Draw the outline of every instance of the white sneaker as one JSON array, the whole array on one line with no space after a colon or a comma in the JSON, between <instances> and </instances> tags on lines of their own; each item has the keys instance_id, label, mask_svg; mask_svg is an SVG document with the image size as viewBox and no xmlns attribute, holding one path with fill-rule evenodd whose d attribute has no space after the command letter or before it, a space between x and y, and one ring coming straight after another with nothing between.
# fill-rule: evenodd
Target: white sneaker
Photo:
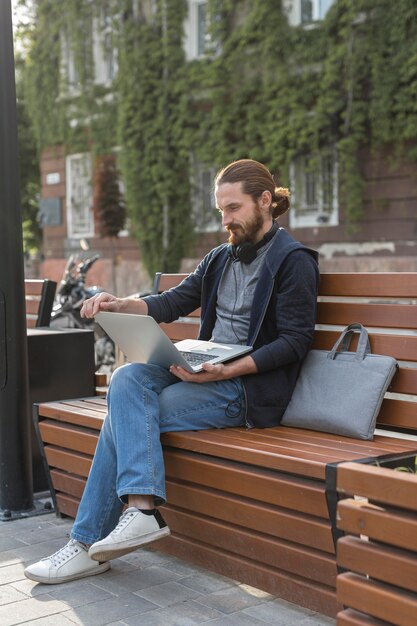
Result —
<instances>
[{"instance_id":1,"label":"white sneaker","mask_svg":"<svg viewBox=\"0 0 417 626\"><path fill-rule=\"evenodd\" d=\"M115 529L105 538L93 544L90 548L88 553L90 558L99 561L104 561L121 556L135 550L139 547L145 544L169 535L170 531L158 510L156 510L150 514L144 513L136 507L130 507L124 511Z\"/></svg>"},{"instance_id":2,"label":"white sneaker","mask_svg":"<svg viewBox=\"0 0 417 626\"><path fill-rule=\"evenodd\" d=\"M25 576L34 581L47 584L57 584L67 582L81 578L99 574L106 571L110 568L110 563L106 562L98 563L90 558L86 547L77 541L71 539L65 546L52 555L41 560L27 567L24 571Z\"/></svg>"}]
</instances>

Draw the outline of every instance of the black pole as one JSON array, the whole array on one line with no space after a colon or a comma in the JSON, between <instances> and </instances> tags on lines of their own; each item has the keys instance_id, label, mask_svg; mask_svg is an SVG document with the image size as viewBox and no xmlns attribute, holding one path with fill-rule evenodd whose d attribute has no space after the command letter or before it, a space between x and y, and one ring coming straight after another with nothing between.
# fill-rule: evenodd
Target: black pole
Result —
<instances>
[{"instance_id":1,"label":"black pole","mask_svg":"<svg viewBox=\"0 0 417 626\"><path fill-rule=\"evenodd\" d=\"M24 273L21 214L19 188L16 98L14 66L11 5L10 0L0 0L0 515L2 520L11 517L13 511L24 511L33 507L30 415L29 402L27 345L24 288Z\"/></svg>"}]
</instances>

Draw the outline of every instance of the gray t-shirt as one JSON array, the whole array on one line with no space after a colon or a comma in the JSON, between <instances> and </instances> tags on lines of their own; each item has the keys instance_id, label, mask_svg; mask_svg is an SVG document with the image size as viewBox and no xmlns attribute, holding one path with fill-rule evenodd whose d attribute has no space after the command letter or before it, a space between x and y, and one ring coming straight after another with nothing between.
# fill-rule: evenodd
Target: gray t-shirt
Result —
<instances>
[{"instance_id":1,"label":"gray t-shirt","mask_svg":"<svg viewBox=\"0 0 417 626\"><path fill-rule=\"evenodd\" d=\"M236 261L229 258L224 268L219 285L216 312L217 319L213 331L212 340L219 343L239 344L243 345L247 344L251 310L255 288L259 277L266 253L272 241L259 249L255 260L248 264Z\"/></svg>"}]
</instances>

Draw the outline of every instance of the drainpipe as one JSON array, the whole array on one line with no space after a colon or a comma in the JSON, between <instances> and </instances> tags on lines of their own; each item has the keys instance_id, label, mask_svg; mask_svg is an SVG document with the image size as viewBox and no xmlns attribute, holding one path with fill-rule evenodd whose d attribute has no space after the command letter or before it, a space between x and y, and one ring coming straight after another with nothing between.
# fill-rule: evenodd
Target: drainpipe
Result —
<instances>
[{"instance_id":1,"label":"drainpipe","mask_svg":"<svg viewBox=\"0 0 417 626\"><path fill-rule=\"evenodd\" d=\"M24 284L24 272L21 211L20 206L16 103L11 5L10 0L0 0L0 520L12 519L14 513L26 511L33 508L30 414L28 380L28 368Z\"/></svg>"}]
</instances>

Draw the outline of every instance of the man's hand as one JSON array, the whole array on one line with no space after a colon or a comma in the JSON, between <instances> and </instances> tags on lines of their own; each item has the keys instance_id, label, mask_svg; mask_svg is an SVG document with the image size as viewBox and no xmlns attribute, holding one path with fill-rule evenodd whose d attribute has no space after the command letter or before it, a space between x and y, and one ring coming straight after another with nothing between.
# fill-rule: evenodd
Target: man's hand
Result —
<instances>
[{"instance_id":1,"label":"man's hand","mask_svg":"<svg viewBox=\"0 0 417 626\"><path fill-rule=\"evenodd\" d=\"M227 376L226 368L224 364L216 364L204 363L202 366L204 370L196 373L191 373L179 366L173 364L170 368L170 372L185 382L207 383L221 380L225 380L233 376Z\"/></svg>"},{"instance_id":2,"label":"man's hand","mask_svg":"<svg viewBox=\"0 0 417 626\"><path fill-rule=\"evenodd\" d=\"M144 301L140 299L130 298L119 298L108 293L103 292L95 296L84 301L83 305L80 312L81 317L92 318L100 311L119 312L146 315L148 311L148 307Z\"/></svg>"},{"instance_id":3,"label":"man's hand","mask_svg":"<svg viewBox=\"0 0 417 626\"><path fill-rule=\"evenodd\" d=\"M250 355L248 355L229 363L222 363L218 364L204 363L202 365L203 371L195 373L191 373L179 366L173 364L170 368L170 372L182 380L186 382L205 383L231 379L239 376L256 373L257 369L255 362Z\"/></svg>"}]
</instances>

